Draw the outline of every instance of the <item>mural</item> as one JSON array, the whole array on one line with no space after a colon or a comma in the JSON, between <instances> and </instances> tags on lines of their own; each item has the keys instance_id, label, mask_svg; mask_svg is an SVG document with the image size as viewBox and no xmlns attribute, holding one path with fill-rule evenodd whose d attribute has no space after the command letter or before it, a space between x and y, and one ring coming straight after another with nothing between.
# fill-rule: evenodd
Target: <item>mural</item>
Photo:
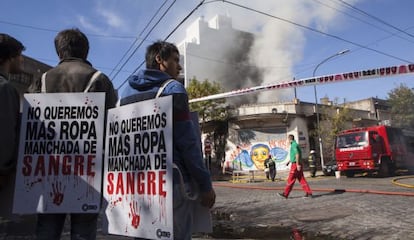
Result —
<instances>
[{"instance_id":1,"label":"mural","mask_svg":"<svg viewBox=\"0 0 414 240\"><path fill-rule=\"evenodd\" d=\"M289 160L288 153L289 147L286 138L286 134L285 130L271 129L262 129L258 130L237 130L232 138L230 138L227 144L228 148L226 154L226 160L224 164L224 168L231 170L264 170L264 162L269 155L271 155L273 161L275 161L277 170L283 170L287 169L286 164Z\"/></svg>"}]
</instances>

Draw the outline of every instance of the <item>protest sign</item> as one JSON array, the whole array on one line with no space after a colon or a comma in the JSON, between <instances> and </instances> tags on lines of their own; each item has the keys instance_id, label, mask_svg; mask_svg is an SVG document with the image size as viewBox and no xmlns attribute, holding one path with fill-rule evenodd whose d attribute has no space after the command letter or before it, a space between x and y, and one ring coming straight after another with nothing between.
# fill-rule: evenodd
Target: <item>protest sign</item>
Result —
<instances>
[{"instance_id":1,"label":"protest sign","mask_svg":"<svg viewBox=\"0 0 414 240\"><path fill-rule=\"evenodd\" d=\"M13 212L22 214L31 213L80 213L99 212L101 198L103 143L104 120L105 108L105 93L48 93L46 94L25 94L24 98L16 178Z\"/></svg>"},{"instance_id":2,"label":"protest sign","mask_svg":"<svg viewBox=\"0 0 414 240\"><path fill-rule=\"evenodd\" d=\"M139 102L108 110L106 134L103 192L103 196L106 203L104 220L108 233L112 234L150 239L173 239L173 215L172 204L173 198L172 181L172 95L160 98Z\"/></svg>"}]
</instances>

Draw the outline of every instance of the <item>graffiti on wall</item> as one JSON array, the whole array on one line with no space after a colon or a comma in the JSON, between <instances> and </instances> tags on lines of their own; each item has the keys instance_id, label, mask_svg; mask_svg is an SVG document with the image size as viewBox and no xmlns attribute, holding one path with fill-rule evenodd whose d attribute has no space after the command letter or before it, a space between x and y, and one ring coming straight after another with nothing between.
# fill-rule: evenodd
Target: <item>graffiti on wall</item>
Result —
<instances>
[{"instance_id":1,"label":"graffiti on wall","mask_svg":"<svg viewBox=\"0 0 414 240\"><path fill-rule=\"evenodd\" d=\"M276 165L277 170L283 170L287 169L286 164L289 159L288 153L289 149L289 146L286 139L286 132L273 129L266 129L264 130L241 130L237 131L237 138L233 141L229 141L227 145L229 147L226 155L225 168L232 170L264 170L264 161L268 158L269 154Z\"/></svg>"}]
</instances>

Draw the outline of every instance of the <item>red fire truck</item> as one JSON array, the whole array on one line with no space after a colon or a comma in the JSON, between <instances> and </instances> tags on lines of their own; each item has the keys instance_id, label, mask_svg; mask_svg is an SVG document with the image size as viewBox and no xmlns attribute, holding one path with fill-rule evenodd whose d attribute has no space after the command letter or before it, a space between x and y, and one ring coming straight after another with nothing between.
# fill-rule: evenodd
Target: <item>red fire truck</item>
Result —
<instances>
[{"instance_id":1,"label":"red fire truck","mask_svg":"<svg viewBox=\"0 0 414 240\"><path fill-rule=\"evenodd\" d=\"M335 156L337 163L338 170L345 173L346 177L353 177L355 173L367 172L370 173L376 172L381 176L393 176L396 170L402 168L411 170L414 166L414 132L393 127L380 125L382 126L375 126L351 129L342 131L337 135L335 145Z\"/></svg>"}]
</instances>

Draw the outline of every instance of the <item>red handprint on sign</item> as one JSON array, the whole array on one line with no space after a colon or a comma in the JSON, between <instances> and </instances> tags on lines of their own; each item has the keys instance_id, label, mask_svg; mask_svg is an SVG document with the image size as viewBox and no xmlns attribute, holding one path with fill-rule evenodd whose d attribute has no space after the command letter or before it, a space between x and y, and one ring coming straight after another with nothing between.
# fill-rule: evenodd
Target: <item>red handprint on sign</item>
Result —
<instances>
[{"instance_id":1,"label":"red handprint on sign","mask_svg":"<svg viewBox=\"0 0 414 240\"><path fill-rule=\"evenodd\" d=\"M131 225L136 229L137 229L140 223L140 216L138 211L137 213L138 207L138 203L137 201L133 201L131 202L130 203L130 210L129 217L132 218Z\"/></svg>"},{"instance_id":2,"label":"red handprint on sign","mask_svg":"<svg viewBox=\"0 0 414 240\"><path fill-rule=\"evenodd\" d=\"M62 187L62 183L60 182L55 182L57 183L52 183L52 189L54 191L50 193L50 194L53 199L53 203L59 206L63 201L64 195L63 193L65 189L65 186Z\"/></svg>"}]
</instances>

